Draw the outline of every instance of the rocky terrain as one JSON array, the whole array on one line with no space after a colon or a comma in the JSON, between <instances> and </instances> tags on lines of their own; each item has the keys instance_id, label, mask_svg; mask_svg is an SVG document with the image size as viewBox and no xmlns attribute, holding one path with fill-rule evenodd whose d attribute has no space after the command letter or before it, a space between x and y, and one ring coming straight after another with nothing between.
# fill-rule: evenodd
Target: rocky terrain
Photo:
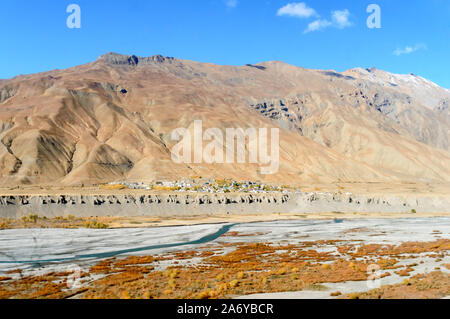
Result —
<instances>
[{"instance_id":1,"label":"rocky terrain","mask_svg":"<svg viewBox=\"0 0 450 319\"><path fill-rule=\"evenodd\" d=\"M310 70L278 62L270 62L241 66L222 66L159 56L145 58L108 53L92 63L68 69L20 76L0 82L0 187L10 187L20 185L83 186L120 180L147 181L162 179L173 180L189 176L214 177L296 184L333 183L337 182L450 184L450 91L416 75L397 75L375 69L354 69L341 73L328 70ZM261 175L257 164L177 164L172 161L170 151L175 142L171 140L171 132L176 128L192 128L194 120L203 120L204 128L280 128L280 168L277 175Z\"/></svg>"},{"instance_id":2,"label":"rocky terrain","mask_svg":"<svg viewBox=\"0 0 450 319\"><path fill-rule=\"evenodd\" d=\"M235 193L231 194L175 194L109 195L78 195L36 196L25 195L17 196L0 196L0 217L13 219L24 218L33 214L40 217L50 218L67 216L84 217L99 217L117 216L138 217L142 216L151 217L165 217L222 216L227 214L231 217L252 214L267 214L296 213L300 214L313 212L317 214L334 212L338 214L347 213L403 213L408 217L417 213L440 213L444 215L448 214L450 205L450 198L446 196L418 196L384 195L374 196L350 194L314 193L300 193L242 194Z\"/></svg>"}]
</instances>

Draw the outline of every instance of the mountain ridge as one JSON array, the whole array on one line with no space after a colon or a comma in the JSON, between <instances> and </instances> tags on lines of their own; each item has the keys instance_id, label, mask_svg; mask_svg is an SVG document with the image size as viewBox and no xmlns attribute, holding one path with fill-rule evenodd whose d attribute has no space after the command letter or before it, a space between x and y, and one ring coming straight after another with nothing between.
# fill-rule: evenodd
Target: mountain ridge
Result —
<instances>
[{"instance_id":1,"label":"mountain ridge","mask_svg":"<svg viewBox=\"0 0 450 319\"><path fill-rule=\"evenodd\" d=\"M138 180L177 179L194 175L241 179L256 179L271 182L290 183L347 181L351 182L396 181L421 182L450 182L450 114L448 110L450 92L423 78L411 75L397 75L375 69L351 69L341 73L331 70L310 70L280 62L265 62L240 66L223 66L155 55L148 57L107 53L93 62L63 70L56 70L0 81L0 185L26 184L79 185L129 179ZM191 128L195 119L202 119L205 125L223 130L228 127L280 127L280 172L274 176L261 176L256 165L249 164L175 165L170 158L170 150L175 142L170 140L170 132L177 127Z\"/></svg>"}]
</instances>

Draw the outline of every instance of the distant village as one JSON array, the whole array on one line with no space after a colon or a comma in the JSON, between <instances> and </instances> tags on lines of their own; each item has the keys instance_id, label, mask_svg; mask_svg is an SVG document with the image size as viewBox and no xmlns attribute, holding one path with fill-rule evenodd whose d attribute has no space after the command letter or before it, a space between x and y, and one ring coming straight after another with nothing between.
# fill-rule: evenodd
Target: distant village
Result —
<instances>
[{"instance_id":1,"label":"distant village","mask_svg":"<svg viewBox=\"0 0 450 319\"><path fill-rule=\"evenodd\" d=\"M167 191L180 192L211 193L229 193L233 192L242 193L271 193L275 192L280 193L291 193L297 191L288 185L277 186L269 185L257 182L248 181L240 182L228 179L210 179L204 180L188 179L190 180L174 181L157 181L152 183L136 182L129 182L125 181L117 182L113 182L101 185L101 189L116 190L124 189L145 190Z\"/></svg>"}]
</instances>

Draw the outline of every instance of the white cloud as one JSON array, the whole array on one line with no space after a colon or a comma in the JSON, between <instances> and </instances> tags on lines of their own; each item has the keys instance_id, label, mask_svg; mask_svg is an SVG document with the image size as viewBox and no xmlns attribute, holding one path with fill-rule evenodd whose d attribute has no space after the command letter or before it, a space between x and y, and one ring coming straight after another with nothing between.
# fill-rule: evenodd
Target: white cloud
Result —
<instances>
[{"instance_id":1,"label":"white cloud","mask_svg":"<svg viewBox=\"0 0 450 319\"><path fill-rule=\"evenodd\" d=\"M340 29L352 26L354 24L349 20L350 14L349 9L337 10L331 12L331 20L321 18L319 14L312 8L308 7L305 2L294 2L286 5L278 10L277 15L280 16L288 16L301 18L305 18L316 17L316 20L308 24L308 26L304 33L308 33L325 29L329 27L334 27Z\"/></svg>"},{"instance_id":2,"label":"white cloud","mask_svg":"<svg viewBox=\"0 0 450 319\"><path fill-rule=\"evenodd\" d=\"M226 0L225 3L225 5L229 8L233 8L237 7L238 3L238 0Z\"/></svg>"},{"instance_id":3,"label":"white cloud","mask_svg":"<svg viewBox=\"0 0 450 319\"><path fill-rule=\"evenodd\" d=\"M403 48L399 48L394 51L393 54L397 56L398 56L406 54L410 54L417 51L422 50L426 50L427 48L428 47L424 44L417 44L414 46L407 46Z\"/></svg>"},{"instance_id":4,"label":"white cloud","mask_svg":"<svg viewBox=\"0 0 450 319\"><path fill-rule=\"evenodd\" d=\"M352 24L349 20L350 13L348 9L344 9L346 10L341 10L333 11L332 14L332 19L335 27L343 29L341 28L343 28L351 26Z\"/></svg>"},{"instance_id":5,"label":"white cloud","mask_svg":"<svg viewBox=\"0 0 450 319\"><path fill-rule=\"evenodd\" d=\"M314 16L318 16L318 15L314 9L307 6L306 3L302 2L300 3L290 3L283 7L278 10L278 16L282 16L285 15L293 17L304 18L308 18Z\"/></svg>"},{"instance_id":6,"label":"white cloud","mask_svg":"<svg viewBox=\"0 0 450 319\"><path fill-rule=\"evenodd\" d=\"M310 23L304 33L307 33L320 30L329 27L332 23L327 20L323 19L319 19L315 21Z\"/></svg>"},{"instance_id":7,"label":"white cloud","mask_svg":"<svg viewBox=\"0 0 450 319\"><path fill-rule=\"evenodd\" d=\"M332 11L332 16L330 21L326 19L318 19L310 23L307 28L304 32L305 34L310 32L322 30L329 27L333 27L341 29L352 26L353 24L349 19L350 13L348 9L343 9L345 10L340 10Z\"/></svg>"}]
</instances>

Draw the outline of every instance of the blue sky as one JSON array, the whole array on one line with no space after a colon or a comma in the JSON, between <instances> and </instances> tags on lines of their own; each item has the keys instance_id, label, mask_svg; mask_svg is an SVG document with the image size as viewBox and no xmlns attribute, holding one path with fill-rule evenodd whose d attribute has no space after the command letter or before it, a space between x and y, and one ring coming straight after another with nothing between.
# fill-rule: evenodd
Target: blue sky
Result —
<instances>
[{"instance_id":1,"label":"blue sky","mask_svg":"<svg viewBox=\"0 0 450 319\"><path fill-rule=\"evenodd\" d=\"M429 79L446 88L450 88L450 0L309 0L305 1L285 0L122 0L2 0L0 11L0 27L2 31L0 57L0 78L9 78L19 74L40 72L57 68L61 69L93 61L100 55L109 51L144 56L159 54L204 62L232 65L240 65L265 61L278 60L306 68L329 69L340 71L355 67L374 67L396 73L414 73ZM81 29L69 29L66 24L67 16L66 7L73 2L81 7ZM381 29L368 29L366 22L369 15L366 11L367 5L377 3L381 9Z\"/></svg>"}]
</instances>

